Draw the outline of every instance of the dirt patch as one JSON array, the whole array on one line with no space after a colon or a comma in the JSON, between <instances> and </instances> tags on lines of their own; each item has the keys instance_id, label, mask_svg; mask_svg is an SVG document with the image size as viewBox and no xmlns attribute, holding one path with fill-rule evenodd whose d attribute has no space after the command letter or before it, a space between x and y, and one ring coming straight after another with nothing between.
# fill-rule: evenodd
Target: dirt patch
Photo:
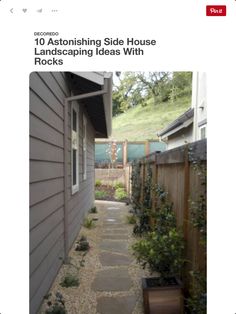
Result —
<instances>
[{"instance_id":1,"label":"dirt patch","mask_svg":"<svg viewBox=\"0 0 236 314\"><path fill-rule=\"evenodd\" d=\"M98 200L116 201L120 202L124 202L129 204L129 198L127 197L121 198L123 199L118 199L115 197L116 189L113 187L109 185L100 185L95 187L95 199Z\"/></svg>"}]
</instances>

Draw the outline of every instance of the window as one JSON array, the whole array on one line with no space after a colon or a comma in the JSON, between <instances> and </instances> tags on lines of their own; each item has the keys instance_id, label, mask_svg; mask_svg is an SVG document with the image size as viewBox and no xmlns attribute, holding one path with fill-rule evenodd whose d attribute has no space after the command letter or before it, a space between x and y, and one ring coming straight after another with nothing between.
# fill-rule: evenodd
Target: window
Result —
<instances>
[{"instance_id":1,"label":"window","mask_svg":"<svg viewBox=\"0 0 236 314\"><path fill-rule=\"evenodd\" d=\"M206 126L202 126L201 128L200 126L200 139L205 139L206 137Z\"/></svg>"},{"instance_id":2,"label":"window","mask_svg":"<svg viewBox=\"0 0 236 314\"><path fill-rule=\"evenodd\" d=\"M78 107L76 104L72 104L71 109L71 176L72 194L73 194L79 190L79 151L78 153L79 147L79 125L78 120L79 122L79 116Z\"/></svg>"},{"instance_id":3,"label":"window","mask_svg":"<svg viewBox=\"0 0 236 314\"><path fill-rule=\"evenodd\" d=\"M87 120L84 114L83 117L83 180L86 180L87 176Z\"/></svg>"}]
</instances>

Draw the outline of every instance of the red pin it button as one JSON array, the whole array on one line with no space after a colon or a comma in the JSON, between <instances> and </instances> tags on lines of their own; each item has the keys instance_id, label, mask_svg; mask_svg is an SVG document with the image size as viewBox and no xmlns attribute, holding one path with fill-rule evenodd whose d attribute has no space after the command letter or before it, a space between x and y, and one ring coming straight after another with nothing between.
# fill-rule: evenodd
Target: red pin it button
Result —
<instances>
[{"instance_id":1,"label":"red pin it button","mask_svg":"<svg viewBox=\"0 0 236 314\"><path fill-rule=\"evenodd\" d=\"M206 16L226 16L226 5L207 5L206 8Z\"/></svg>"}]
</instances>

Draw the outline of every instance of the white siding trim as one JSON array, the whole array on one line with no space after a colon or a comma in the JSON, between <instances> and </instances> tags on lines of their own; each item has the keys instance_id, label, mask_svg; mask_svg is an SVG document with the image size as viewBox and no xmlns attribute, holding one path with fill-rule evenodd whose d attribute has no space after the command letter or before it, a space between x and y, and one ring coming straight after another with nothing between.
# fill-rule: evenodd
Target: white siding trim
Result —
<instances>
[{"instance_id":1,"label":"white siding trim","mask_svg":"<svg viewBox=\"0 0 236 314\"><path fill-rule=\"evenodd\" d=\"M85 115L83 115L83 180L86 180L87 178L87 120Z\"/></svg>"},{"instance_id":2,"label":"white siding trim","mask_svg":"<svg viewBox=\"0 0 236 314\"><path fill-rule=\"evenodd\" d=\"M72 102L71 107L71 193L74 194L79 191L79 107L77 103L76 102ZM73 181L74 177L73 170L74 166L73 159L73 150L76 150L76 175L76 182L75 185ZM73 111L76 112L76 132L74 131L73 130Z\"/></svg>"}]
</instances>

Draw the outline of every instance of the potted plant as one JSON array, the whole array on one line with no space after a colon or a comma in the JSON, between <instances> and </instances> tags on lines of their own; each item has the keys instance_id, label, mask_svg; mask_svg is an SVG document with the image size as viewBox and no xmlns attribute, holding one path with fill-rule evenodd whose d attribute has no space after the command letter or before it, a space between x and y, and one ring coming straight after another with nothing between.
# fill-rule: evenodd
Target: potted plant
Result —
<instances>
[{"instance_id":1,"label":"potted plant","mask_svg":"<svg viewBox=\"0 0 236 314\"><path fill-rule=\"evenodd\" d=\"M157 273L157 277L143 278L142 280L144 304L145 314L159 313L164 314L178 314L183 313L183 304L182 285L179 279L179 276L184 262L183 257L184 244L182 233L177 229L175 216L171 205L167 204L162 204L162 206L159 210L156 217L157 225L154 231L147 233L145 237L140 240L133 245L134 254L138 261L144 268L148 266L151 273Z\"/></svg>"}]
</instances>

